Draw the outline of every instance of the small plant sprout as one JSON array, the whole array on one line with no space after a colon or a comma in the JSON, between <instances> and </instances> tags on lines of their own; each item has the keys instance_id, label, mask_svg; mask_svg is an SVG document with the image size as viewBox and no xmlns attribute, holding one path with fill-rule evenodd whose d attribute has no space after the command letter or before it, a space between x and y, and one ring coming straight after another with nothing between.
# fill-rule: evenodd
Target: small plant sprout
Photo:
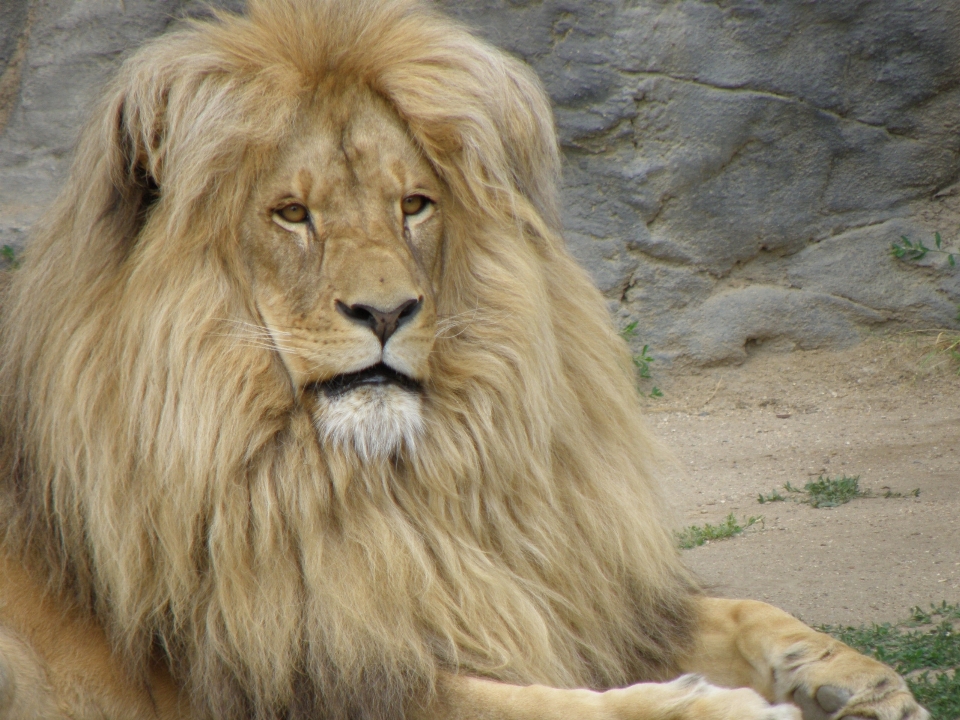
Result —
<instances>
[{"instance_id":1,"label":"small plant sprout","mask_svg":"<svg viewBox=\"0 0 960 720\"><path fill-rule=\"evenodd\" d=\"M769 494L765 495L761 493L758 497L758 503L763 504L771 502L783 502L789 499L780 494L779 490L774 490Z\"/></svg>"},{"instance_id":2,"label":"small plant sprout","mask_svg":"<svg viewBox=\"0 0 960 720\"><path fill-rule=\"evenodd\" d=\"M737 523L735 516L732 512L722 522L715 526L708 523L703 526L690 526L676 533L676 537L679 545L683 549L689 549L703 545L713 540L719 540L728 538L738 535L748 528L759 522L763 525L763 516L752 516L745 518L742 526Z\"/></svg>"},{"instance_id":3,"label":"small plant sprout","mask_svg":"<svg viewBox=\"0 0 960 720\"><path fill-rule=\"evenodd\" d=\"M650 363L654 362L654 358L650 354L649 345L644 345L639 354L633 356L634 365L638 368L638 374L640 378L651 378L650 367Z\"/></svg>"},{"instance_id":4,"label":"small plant sprout","mask_svg":"<svg viewBox=\"0 0 960 720\"><path fill-rule=\"evenodd\" d=\"M894 242L891 247L891 255L896 258L908 261L918 261L924 258L927 254L932 253L945 255L950 266L955 268L957 261L957 257L960 257L960 251L953 249L943 249L941 234L937 231L934 235L934 247L928 247L920 240L913 242L906 236L901 236L900 242Z\"/></svg>"},{"instance_id":5,"label":"small plant sprout","mask_svg":"<svg viewBox=\"0 0 960 720\"><path fill-rule=\"evenodd\" d=\"M636 370L638 379L652 379L650 364L656 360L651 354L649 345L644 344L639 354L635 354L631 357ZM633 321L625 326L620 332L620 336L627 342L636 337L638 321ZM658 398L663 397L663 393L657 386L653 386L647 397Z\"/></svg>"},{"instance_id":6,"label":"small plant sprout","mask_svg":"<svg viewBox=\"0 0 960 720\"><path fill-rule=\"evenodd\" d=\"M895 498L906 498L911 497L918 498L920 493L920 488L915 488L914 490L904 493L894 491L888 487L884 487L884 492L881 496L886 499Z\"/></svg>"},{"instance_id":7,"label":"small plant sprout","mask_svg":"<svg viewBox=\"0 0 960 720\"><path fill-rule=\"evenodd\" d=\"M943 250L943 241L939 233L935 232L933 236L933 247L927 247L921 239L914 243L905 235L900 235L900 242L895 242L890 247L890 254L899 259L915 262L924 258L929 253L936 253L947 256L947 262L952 268L957 266L957 257L960 257L960 250Z\"/></svg>"},{"instance_id":8,"label":"small plant sprout","mask_svg":"<svg viewBox=\"0 0 960 720\"><path fill-rule=\"evenodd\" d=\"M849 477L844 475L838 478L832 478L821 476L815 481L806 483L802 492L786 486L787 491L806 493L807 497L802 501L815 508L822 507L833 507L845 504L854 498L868 496L859 487L859 476Z\"/></svg>"}]
</instances>

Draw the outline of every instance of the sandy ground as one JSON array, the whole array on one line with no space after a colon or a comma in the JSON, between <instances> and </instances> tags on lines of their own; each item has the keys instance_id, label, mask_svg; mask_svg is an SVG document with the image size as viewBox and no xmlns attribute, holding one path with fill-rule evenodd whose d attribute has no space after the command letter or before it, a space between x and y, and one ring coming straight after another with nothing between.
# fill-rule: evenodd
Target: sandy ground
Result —
<instances>
[{"instance_id":1,"label":"sandy ground","mask_svg":"<svg viewBox=\"0 0 960 720\"><path fill-rule=\"evenodd\" d=\"M764 521L738 537L685 551L686 559L715 594L769 601L812 623L860 623L906 620L911 606L960 601L960 378L941 356L931 356L928 336L902 335L889 338L872 338L852 350L775 353L758 346L744 365L660 375L654 365L652 382L663 390L664 398L644 400L651 426L679 457L681 479L673 493L680 525L716 524L732 512L739 519L761 515ZM878 493L920 491L919 497L858 499L837 508L816 508L793 502L758 504L757 497L789 483L799 487L821 475L835 476L860 476L860 487Z\"/></svg>"}]
</instances>

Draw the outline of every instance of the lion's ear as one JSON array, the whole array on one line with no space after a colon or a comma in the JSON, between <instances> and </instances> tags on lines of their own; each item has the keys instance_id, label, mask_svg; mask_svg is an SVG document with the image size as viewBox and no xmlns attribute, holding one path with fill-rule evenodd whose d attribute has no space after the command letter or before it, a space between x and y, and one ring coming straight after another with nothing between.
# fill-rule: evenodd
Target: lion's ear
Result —
<instances>
[{"instance_id":1,"label":"lion's ear","mask_svg":"<svg viewBox=\"0 0 960 720\"><path fill-rule=\"evenodd\" d=\"M127 232L123 234L130 238L138 233L152 207L161 196L165 126L166 90L149 86L142 89L122 88L112 97L98 143L106 163L105 169L111 186L112 201L108 210Z\"/></svg>"},{"instance_id":2,"label":"lion's ear","mask_svg":"<svg viewBox=\"0 0 960 720\"><path fill-rule=\"evenodd\" d=\"M145 84L141 73L122 72L80 136L69 184L70 190L61 200L59 223L68 222L75 237L83 237L89 251L125 251L138 235L151 209L163 193L163 169L166 93L158 77ZM89 244L105 246L92 249Z\"/></svg>"}]
</instances>

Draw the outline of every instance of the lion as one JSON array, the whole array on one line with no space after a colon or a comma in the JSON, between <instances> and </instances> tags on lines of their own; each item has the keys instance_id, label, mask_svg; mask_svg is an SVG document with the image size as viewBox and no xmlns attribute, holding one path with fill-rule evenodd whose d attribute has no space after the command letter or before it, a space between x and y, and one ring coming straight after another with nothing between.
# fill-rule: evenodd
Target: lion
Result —
<instances>
[{"instance_id":1,"label":"lion","mask_svg":"<svg viewBox=\"0 0 960 720\"><path fill-rule=\"evenodd\" d=\"M441 719L561 720L567 718L778 720L853 717L918 720L928 717L893 671L766 604L707 597L684 566L665 518L662 452L641 418L627 349L613 327L601 295L565 249L556 200L559 156L548 98L530 70L416 0L252 0L246 17L223 13L153 41L127 60L81 137L67 188L37 225L22 262L3 290L0 362L0 718Z\"/></svg>"}]
</instances>

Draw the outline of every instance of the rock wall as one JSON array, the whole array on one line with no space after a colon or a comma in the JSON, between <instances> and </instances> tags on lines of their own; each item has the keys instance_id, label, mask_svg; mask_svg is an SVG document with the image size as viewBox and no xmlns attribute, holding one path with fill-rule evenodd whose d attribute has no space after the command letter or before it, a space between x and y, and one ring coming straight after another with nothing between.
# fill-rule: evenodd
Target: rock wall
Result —
<instances>
[{"instance_id":1,"label":"rock wall","mask_svg":"<svg viewBox=\"0 0 960 720\"><path fill-rule=\"evenodd\" d=\"M889 258L888 247L902 235L928 241L936 229L955 247L960 237L960 201L954 187L960 173L960 4L919 0L442 0L440 5L537 69L552 97L565 160L563 204L570 248L604 290L620 325L637 320L636 343L650 345L656 358L703 364L736 361L761 342L785 349L854 343L869 328L882 325L957 327L960 273L935 255L914 266ZM0 243L17 246L64 180L75 135L105 79L135 46L204 7L193 0L1 0L0 25Z\"/></svg>"}]
</instances>

